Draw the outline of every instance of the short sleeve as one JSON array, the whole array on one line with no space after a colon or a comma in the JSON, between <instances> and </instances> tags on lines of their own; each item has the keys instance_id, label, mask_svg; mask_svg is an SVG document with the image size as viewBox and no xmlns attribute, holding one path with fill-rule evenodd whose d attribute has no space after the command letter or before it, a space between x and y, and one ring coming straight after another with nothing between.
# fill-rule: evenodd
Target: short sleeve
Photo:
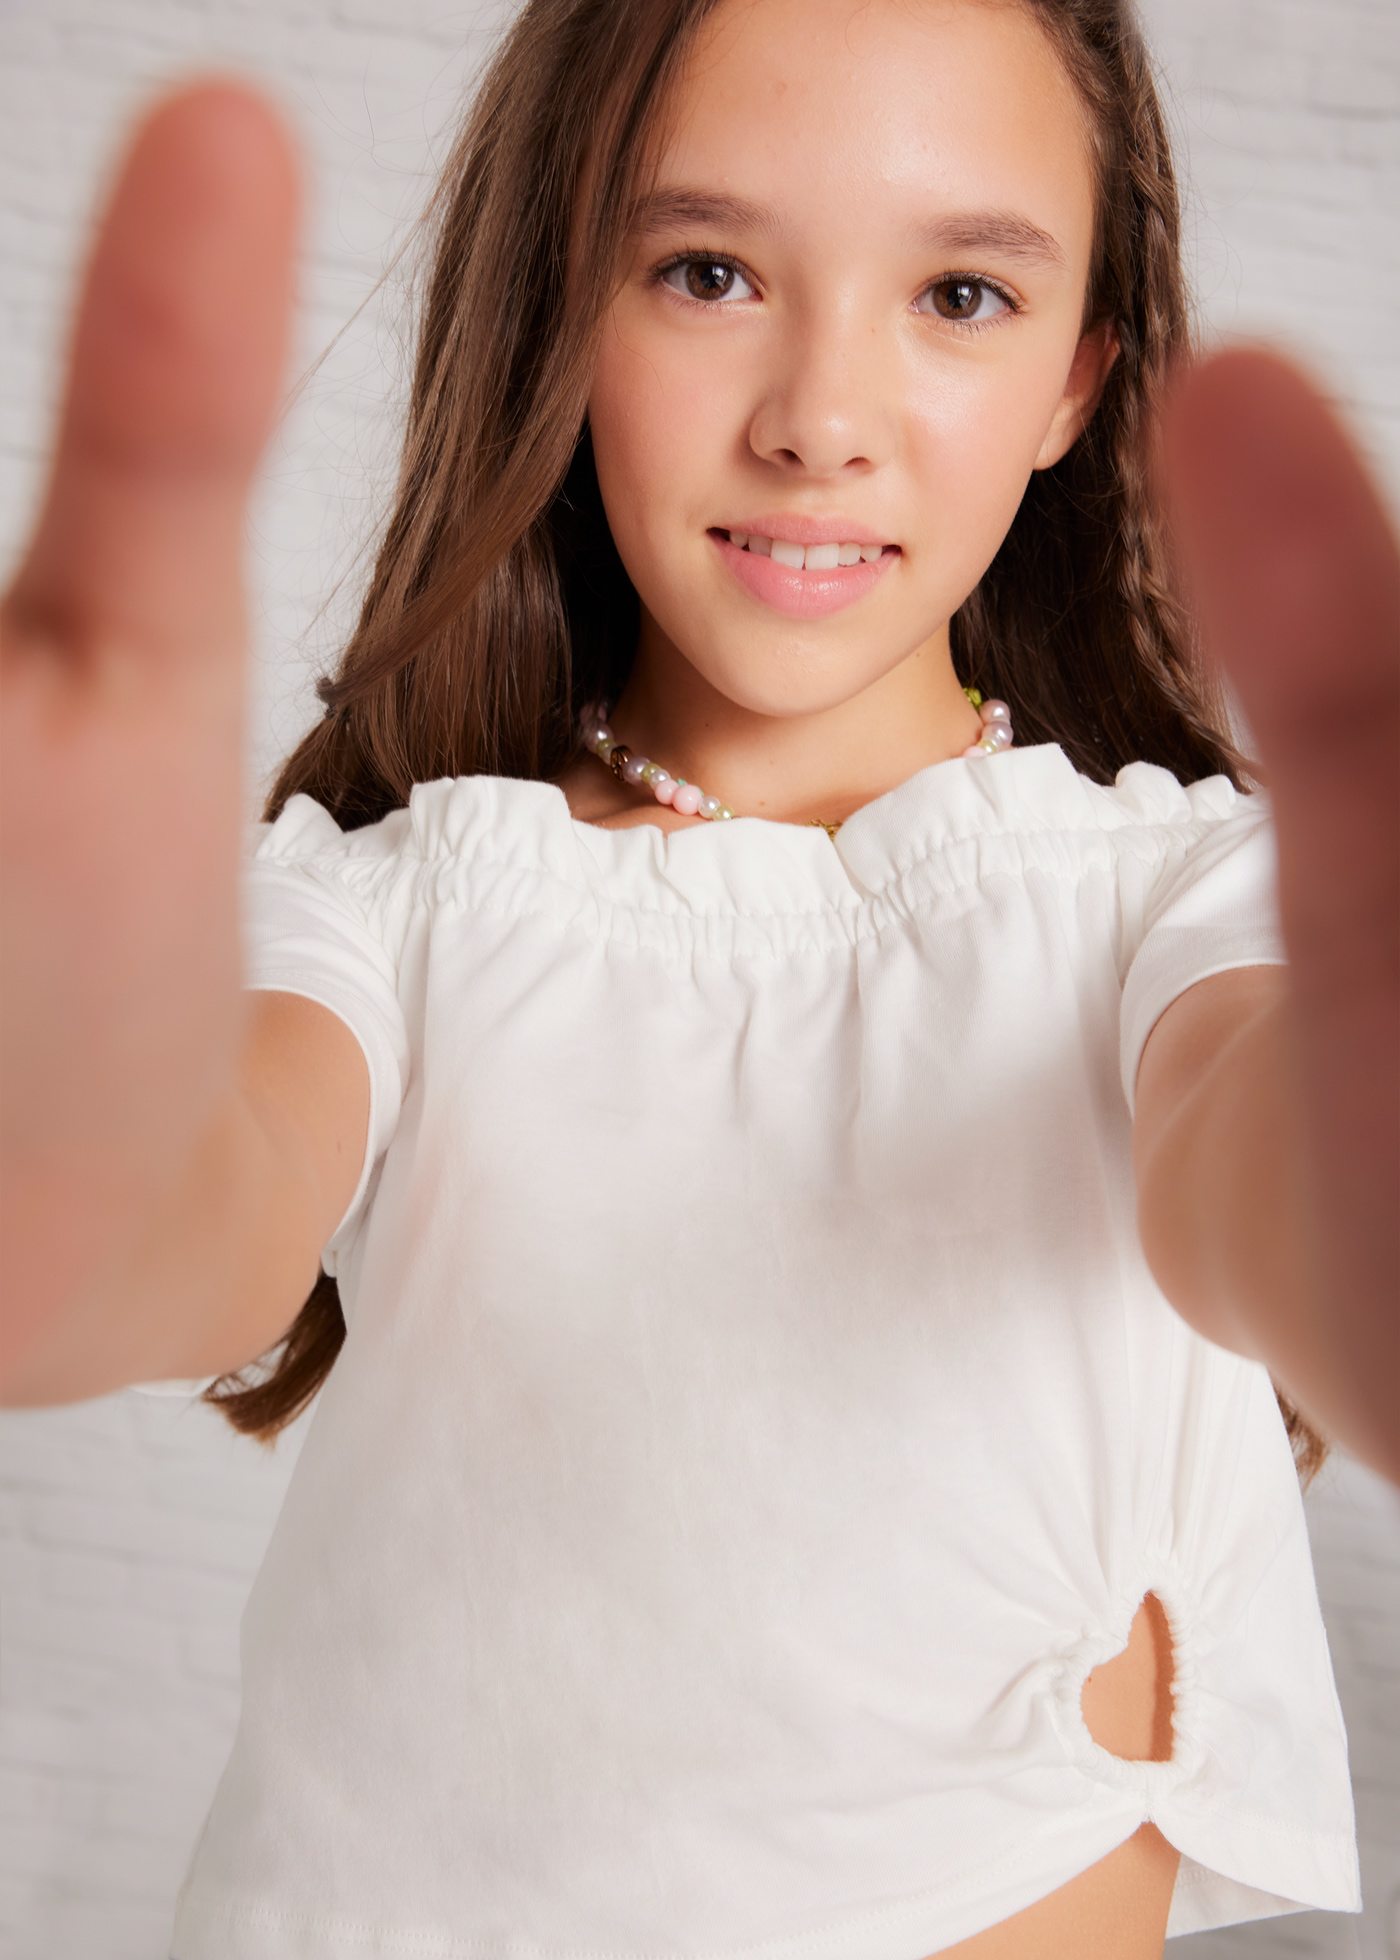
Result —
<instances>
[{"instance_id":1,"label":"short sleeve","mask_svg":"<svg viewBox=\"0 0 1400 1960\"><path fill-rule=\"evenodd\" d=\"M1149 884L1138 939L1124 978L1120 1015L1120 1075L1128 1110L1134 1113L1137 1071L1151 1028L1168 1005L1197 981L1230 968L1260 964L1286 964L1287 958L1277 906L1277 853L1270 798L1264 790L1238 795L1224 778L1230 794L1223 813L1213 817L1197 832L1194 824L1184 851L1169 836L1162 866ZM1220 809L1220 799L1202 795L1198 807ZM1213 791L1223 780L1209 779Z\"/></svg>"},{"instance_id":2,"label":"short sleeve","mask_svg":"<svg viewBox=\"0 0 1400 1960\"><path fill-rule=\"evenodd\" d=\"M318 802L301 792L289 798L275 822L251 826L256 842L243 882L244 984L249 989L293 992L325 1004L351 1029L366 1058L370 1084L370 1111L359 1179L349 1204L322 1252L322 1270L335 1276L338 1258L358 1229L371 1180L395 1130L407 1084L411 1052L398 992L396 951L402 937L401 922L390 916L401 877L402 812L373 826L345 832Z\"/></svg>"},{"instance_id":3,"label":"short sleeve","mask_svg":"<svg viewBox=\"0 0 1400 1960\"><path fill-rule=\"evenodd\" d=\"M404 811L358 830L342 831L331 814L307 793L290 796L275 822L251 824L241 887L245 989L293 992L324 1004L351 1029L367 1061L370 1089L368 1124L358 1181L345 1211L322 1251L321 1269L332 1276L363 1221L376 1173L396 1128L409 1078L410 1042L397 984L397 951L402 942L403 846L409 834ZM217 1377L132 1385L145 1393L196 1395Z\"/></svg>"}]
</instances>

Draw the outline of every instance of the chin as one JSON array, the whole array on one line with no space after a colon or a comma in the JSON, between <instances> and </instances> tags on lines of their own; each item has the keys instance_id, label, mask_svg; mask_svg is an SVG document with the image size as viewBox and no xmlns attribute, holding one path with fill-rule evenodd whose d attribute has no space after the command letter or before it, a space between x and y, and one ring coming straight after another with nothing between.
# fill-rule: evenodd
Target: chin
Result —
<instances>
[{"instance_id":1,"label":"chin","mask_svg":"<svg viewBox=\"0 0 1400 1960\"><path fill-rule=\"evenodd\" d=\"M847 669L834 673L817 670L813 655L795 655L792 664L764 661L758 669L754 664L729 680L710 674L704 676L717 693L746 713L781 720L793 720L829 712L856 698L881 677L878 673L856 678ZM809 671L794 671L798 660L808 662Z\"/></svg>"}]
</instances>

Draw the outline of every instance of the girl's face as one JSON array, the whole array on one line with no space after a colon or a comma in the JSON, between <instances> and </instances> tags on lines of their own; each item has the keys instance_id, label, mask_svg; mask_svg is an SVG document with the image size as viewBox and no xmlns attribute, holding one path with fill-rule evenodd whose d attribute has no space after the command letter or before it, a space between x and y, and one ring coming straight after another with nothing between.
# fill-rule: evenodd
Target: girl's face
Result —
<instances>
[{"instance_id":1,"label":"girl's face","mask_svg":"<svg viewBox=\"0 0 1400 1960\"><path fill-rule=\"evenodd\" d=\"M604 322L587 411L602 498L617 549L642 603L637 666L613 722L672 768L662 735L684 764L710 741L737 770L743 750L806 784L818 733L830 781L833 742L902 744L892 780L974 738L978 725L952 671L947 623L997 553L1031 476L1064 455L1090 414L1117 348L1103 332L1079 341L1094 214L1083 111L1034 19L1015 6L967 0L726 0L705 23L672 110L658 183L663 191L739 199L772 215L684 213L663 202L629 247L632 261ZM842 520L900 551L863 597L809 618L769 605L736 576L712 532L774 514Z\"/></svg>"}]
</instances>

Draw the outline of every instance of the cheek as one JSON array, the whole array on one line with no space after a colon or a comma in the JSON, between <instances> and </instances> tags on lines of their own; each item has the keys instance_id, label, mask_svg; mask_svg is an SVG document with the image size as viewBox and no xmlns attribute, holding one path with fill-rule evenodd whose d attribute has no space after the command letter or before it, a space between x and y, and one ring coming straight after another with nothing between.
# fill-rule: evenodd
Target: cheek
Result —
<instances>
[{"instance_id":1,"label":"cheek","mask_svg":"<svg viewBox=\"0 0 1400 1960\"><path fill-rule=\"evenodd\" d=\"M922 502L935 515L956 511L959 532L972 533L993 525L1004 535L1022 499L1054 406L1037 380L990 368L942 385L916 404L910 421L911 470L918 483Z\"/></svg>"},{"instance_id":2,"label":"cheek","mask_svg":"<svg viewBox=\"0 0 1400 1960\"><path fill-rule=\"evenodd\" d=\"M662 562L682 531L693 527L698 536L713 509L716 490L729 473L719 446L722 423L712 394L677 377L674 386L659 366L632 355L600 366L589 401L590 434L601 499L616 545L635 584L647 582L647 566Z\"/></svg>"},{"instance_id":3,"label":"cheek","mask_svg":"<svg viewBox=\"0 0 1400 1960\"><path fill-rule=\"evenodd\" d=\"M601 478L603 450L615 466L637 482L658 479L674 489L680 486L688 463L700 464L728 425L714 370L688 346L684 335L650 332L644 314L615 312L601 338L589 403L589 416Z\"/></svg>"}]
</instances>

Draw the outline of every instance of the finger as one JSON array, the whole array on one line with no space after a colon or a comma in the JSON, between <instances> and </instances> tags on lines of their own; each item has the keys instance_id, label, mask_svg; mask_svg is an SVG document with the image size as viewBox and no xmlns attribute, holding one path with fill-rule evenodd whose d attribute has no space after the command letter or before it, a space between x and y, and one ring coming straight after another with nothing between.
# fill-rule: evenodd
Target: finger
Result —
<instances>
[{"instance_id":1,"label":"finger","mask_svg":"<svg viewBox=\"0 0 1400 1960\"><path fill-rule=\"evenodd\" d=\"M1280 907L1295 944L1322 959L1394 966L1400 919L1400 545L1377 488L1354 441L1317 386L1293 364L1263 347L1238 347L1214 355L1177 375L1159 420L1154 465L1207 656L1218 661L1237 694L1265 766L1280 848Z\"/></svg>"},{"instance_id":2,"label":"finger","mask_svg":"<svg viewBox=\"0 0 1400 1960\"><path fill-rule=\"evenodd\" d=\"M202 649L232 642L240 606L243 515L253 473L275 419L290 321L299 197L298 164L286 127L258 93L236 81L214 78L184 86L146 111L120 162L84 269L70 333L68 366L50 472L32 537L5 599L7 645L46 643L78 659L196 657Z\"/></svg>"}]
</instances>

